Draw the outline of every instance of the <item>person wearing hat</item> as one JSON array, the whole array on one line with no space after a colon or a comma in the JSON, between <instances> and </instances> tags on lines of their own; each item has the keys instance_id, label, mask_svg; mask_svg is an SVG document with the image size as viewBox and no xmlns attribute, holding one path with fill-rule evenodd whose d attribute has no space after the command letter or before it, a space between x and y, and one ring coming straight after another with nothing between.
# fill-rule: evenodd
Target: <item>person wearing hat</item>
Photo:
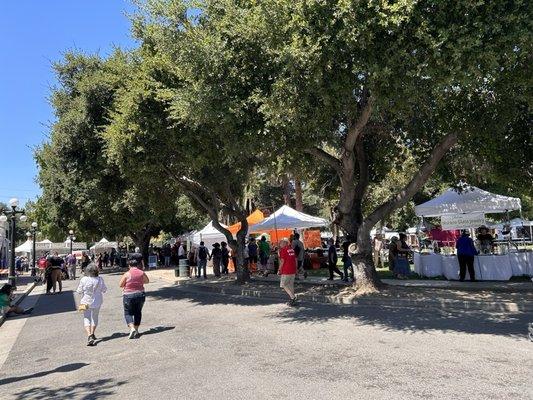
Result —
<instances>
[{"instance_id":1,"label":"person wearing hat","mask_svg":"<svg viewBox=\"0 0 533 400\"><path fill-rule=\"evenodd\" d=\"M129 271L124 274L121 279L119 285L123 290L123 303L125 320L130 330L129 339L138 338L140 335L138 330L142 319L142 310L145 300L145 295L144 284L149 283L149 277L143 272L142 261L142 254L135 253L131 255L128 263L129 267Z\"/></svg>"},{"instance_id":2,"label":"person wearing hat","mask_svg":"<svg viewBox=\"0 0 533 400\"><path fill-rule=\"evenodd\" d=\"M475 255L480 254L475 247L473 241L470 237L468 230L463 230L460 237L456 243L457 255L459 263L460 269L460 281L464 281L466 275L466 271L467 267L470 276L470 280L473 282L475 281L474 258Z\"/></svg>"}]
</instances>

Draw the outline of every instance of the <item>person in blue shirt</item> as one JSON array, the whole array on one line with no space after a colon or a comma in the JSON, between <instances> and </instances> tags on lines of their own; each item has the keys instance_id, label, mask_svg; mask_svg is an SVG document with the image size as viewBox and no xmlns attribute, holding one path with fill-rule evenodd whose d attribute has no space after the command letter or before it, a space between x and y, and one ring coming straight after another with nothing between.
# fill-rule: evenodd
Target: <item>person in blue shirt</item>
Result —
<instances>
[{"instance_id":1,"label":"person in blue shirt","mask_svg":"<svg viewBox=\"0 0 533 400\"><path fill-rule=\"evenodd\" d=\"M470 233L466 230L462 230L461 236L456 243L457 255L459 263L460 269L460 281L464 281L466 274L466 268L468 268L470 279L473 283L475 281L474 258L475 255L480 254L475 247L473 241L470 237Z\"/></svg>"}]
</instances>

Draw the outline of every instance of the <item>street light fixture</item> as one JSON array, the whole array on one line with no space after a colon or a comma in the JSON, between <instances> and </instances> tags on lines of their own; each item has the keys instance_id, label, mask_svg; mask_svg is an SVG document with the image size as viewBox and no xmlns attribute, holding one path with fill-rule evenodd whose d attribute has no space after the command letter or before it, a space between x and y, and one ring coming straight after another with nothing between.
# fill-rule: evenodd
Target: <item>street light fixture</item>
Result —
<instances>
[{"instance_id":1,"label":"street light fixture","mask_svg":"<svg viewBox=\"0 0 533 400\"><path fill-rule=\"evenodd\" d=\"M25 215L25 211L18 209L19 204L19 200L16 198L11 198L8 203L11 209L7 208L2 210L2 215L0 215L0 222L6 222L9 218L10 225L9 229L10 233L10 263L9 268L8 283L12 285L13 288L16 288L15 261L15 252L16 230L16 221L17 215L20 215L20 220L23 222L27 220L27 218Z\"/></svg>"},{"instance_id":2,"label":"street light fixture","mask_svg":"<svg viewBox=\"0 0 533 400\"><path fill-rule=\"evenodd\" d=\"M74 236L74 232L73 230L69 230L70 247L70 253L72 256L73 250L73 241L77 238Z\"/></svg>"},{"instance_id":3,"label":"street light fixture","mask_svg":"<svg viewBox=\"0 0 533 400\"><path fill-rule=\"evenodd\" d=\"M32 259L31 276L34 277L36 276L36 239L37 229L38 225L37 222L32 222L30 230L28 233L28 235L32 236Z\"/></svg>"}]
</instances>

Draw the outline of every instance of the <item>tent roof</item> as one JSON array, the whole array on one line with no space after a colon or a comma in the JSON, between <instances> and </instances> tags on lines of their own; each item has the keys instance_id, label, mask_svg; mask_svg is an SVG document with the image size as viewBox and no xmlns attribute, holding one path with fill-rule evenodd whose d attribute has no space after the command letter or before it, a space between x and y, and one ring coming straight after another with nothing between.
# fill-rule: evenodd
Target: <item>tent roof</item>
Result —
<instances>
[{"instance_id":1,"label":"tent roof","mask_svg":"<svg viewBox=\"0 0 533 400\"><path fill-rule=\"evenodd\" d=\"M28 240L16 248L15 249L15 253L28 253L32 251L32 240Z\"/></svg>"},{"instance_id":2,"label":"tent roof","mask_svg":"<svg viewBox=\"0 0 533 400\"><path fill-rule=\"evenodd\" d=\"M473 186L471 186L460 193L456 190L452 188L447 189L443 194L427 202L415 207L416 216L436 217L448 214L481 213L501 213L512 210L517 210L521 208L520 198L508 197L491 193Z\"/></svg>"},{"instance_id":3,"label":"tent roof","mask_svg":"<svg viewBox=\"0 0 533 400\"><path fill-rule=\"evenodd\" d=\"M48 239L45 239L42 241L36 243L47 244L52 244L53 242Z\"/></svg>"},{"instance_id":4,"label":"tent roof","mask_svg":"<svg viewBox=\"0 0 533 400\"><path fill-rule=\"evenodd\" d=\"M192 236L192 241L194 245L199 245L200 241L204 241L204 244L209 247L216 242L226 241L226 237L213 226L213 222L211 220L204 228L197 232ZM221 224L223 227L227 228L227 225Z\"/></svg>"},{"instance_id":5,"label":"tent roof","mask_svg":"<svg viewBox=\"0 0 533 400\"><path fill-rule=\"evenodd\" d=\"M256 210L246 218L247 222L248 220L249 228L253 225L259 223L265 219L264 214L260 210ZM239 230L241 227L241 223L239 222L237 223L232 225L228 227L228 229L232 234L236 234Z\"/></svg>"},{"instance_id":6,"label":"tent roof","mask_svg":"<svg viewBox=\"0 0 533 400\"><path fill-rule=\"evenodd\" d=\"M251 227L250 232L261 232L276 229L300 229L305 228L320 227L329 225L328 221L322 218L312 216L295 210L288 206L284 205L263 221Z\"/></svg>"}]
</instances>

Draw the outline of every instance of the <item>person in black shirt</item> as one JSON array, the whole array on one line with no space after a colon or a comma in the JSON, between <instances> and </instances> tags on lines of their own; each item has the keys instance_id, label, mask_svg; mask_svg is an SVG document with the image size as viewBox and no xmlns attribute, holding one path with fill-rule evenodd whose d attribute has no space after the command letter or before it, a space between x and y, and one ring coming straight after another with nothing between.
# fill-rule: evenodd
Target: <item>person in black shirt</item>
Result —
<instances>
[{"instance_id":1,"label":"person in black shirt","mask_svg":"<svg viewBox=\"0 0 533 400\"><path fill-rule=\"evenodd\" d=\"M46 293L50 295L50 291L53 287L53 293L56 294L56 285L59 284L59 293L63 292L62 291L62 272L63 258L59 257L56 251L53 256L49 257L48 262L48 266L49 272L47 280L47 288Z\"/></svg>"},{"instance_id":2,"label":"person in black shirt","mask_svg":"<svg viewBox=\"0 0 533 400\"><path fill-rule=\"evenodd\" d=\"M223 241L222 243L221 241L221 252L222 272L224 274L228 274L229 272L228 268L229 262L229 251L227 247L227 243Z\"/></svg>"},{"instance_id":3,"label":"person in black shirt","mask_svg":"<svg viewBox=\"0 0 533 400\"><path fill-rule=\"evenodd\" d=\"M328 255L328 265L330 277L329 276L328 280L334 280L333 276L334 272L338 274L341 278L342 279L344 278L343 273L338 269L337 264L337 260L338 260L336 247L335 247L333 239L329 239L328 244L329 242Z\"/></svg>"}]
</instances>

